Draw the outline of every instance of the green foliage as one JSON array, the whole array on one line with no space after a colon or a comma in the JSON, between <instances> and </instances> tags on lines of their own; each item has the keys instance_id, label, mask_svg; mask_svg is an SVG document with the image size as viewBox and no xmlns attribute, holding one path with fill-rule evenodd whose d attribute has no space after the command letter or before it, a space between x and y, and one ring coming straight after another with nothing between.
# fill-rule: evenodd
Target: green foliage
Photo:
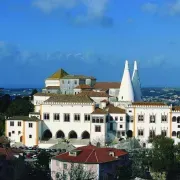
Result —
<instances>
[{"instance_id":1,"label":"green foliage","mask_svg":"<svg viewBox=\"0 0 180 180\"><path fill-rule=\"evenodd\" d=\"M33 99L33 95L37 93L38 92L37 89L33 89L31 95L31 99Z\"/></svg>"},{"instance_id":2,"label":"green foliage","mask_svg":"<svg viewBox=\"0 0 180 180\"><path fill-rule=\"evenodd\" d=\"M4 135L5 129L5 116L2 114L0 114L0 136Z\"/></svg>"},{"instance_id":3,"label":"green foliage","mask_svg":"<svg viewBox=\"0 0 180 180\"><path fill-rule=\"evenodd\" d=\"M34 110L34 105L29 101L25 99L18 99L20 98L16 99L13 101L12 102L8 108L6 112L7 116L19 116L23 115L24 116L28 116L29 114L29 112L33 112Z\"/></svg>"},{"instance_id":4,"label":"green foliage","mask_svg":"<svg viewBox=\"0 0 180 180\"><path fill-rule=\"evenodd\" d=\"M118 167L116 172L115 175L115 179L120 180L131 180L132 178L131 179L132 175L132 168L130 163L128 166L124 166Z\"/></svg>"},{"instance_id":5,"label":"green foliage","mask_svg":"<svg viewBox=\"0 0 180 180\"><path fill-rule=\"evenodd\" d=\"M44 169L49 169L50 158L50 154L44 150L45 151L41 151L39 155L37 157L37 165Z\"/></svg>"},{"instance_id":6,"label":"green foliage","mask_svg":"<svg viewBox=\"0 0 180 180\"><path fill-rule=\"evenodd\" d=\"M174 141L170 138L169 138L162 136L157 136L153 139L152 146L153 144L152 152L150 156L151 167L154 172L162 172L171 170L175 163L175 159L174 152L175 148L174 147Z\"/></svg>"},{"instance_id":7,"label":"green foliage","mask_svg":"<svg viewBox=\"0 0 180 180\"><path fill-rule=\"evenodd\" d=\"M10 96L7 94L3 96L2 96L0 100L0 113L5 113L11 102Z\"/></svg>"}]
</instances>

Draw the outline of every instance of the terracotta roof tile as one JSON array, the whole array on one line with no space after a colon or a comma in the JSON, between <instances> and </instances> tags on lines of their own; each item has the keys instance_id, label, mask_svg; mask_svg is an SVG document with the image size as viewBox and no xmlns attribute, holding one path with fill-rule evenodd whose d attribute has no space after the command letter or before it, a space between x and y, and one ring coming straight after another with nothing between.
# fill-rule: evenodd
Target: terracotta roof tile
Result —
<instances>
[{"instance_id":1,"label":"terracotta roof tile","mask_svg":"<svg viewBox=\"0 0 180 180\"><path fill-rule=\"evenodd\" d=\"M180 111L180 106L173 106L172 109L174 111Z\"/></svg>"},{"instance_id":2,"label":"terracotta roof tile","mask_svg":"<svg viewBox=\"0 0 180 180\"><path fill-rule=\"evenodd\" d=\"M120 84L122 83L116 82L96 82L96 84L94 86L95 89L100 89L106 91L111 88L119 89L120 88Z\"/></svg>"},{"instance_id":3,"label":"terracotta roof tile","mask_svg":"<svg viewBox=\"0 0 180 180\"><path fill-rule=\"evenodd\" d=\"M82 91L81 93L77 94L77 96L82 95L86 95L90 97L110 97L107 93L103 92L87 91Z\"/></svg>"},{"instance_id":4,"label":"terracotta roof tile","mask_svg":"<svg viewBox=\"0 0 180 180\"><path fill-rule=\"evenodd\" d=\"M91 79L95 80L96 78L91 76L79 75L67 75L62 78L63 79Z\"/></svg>"},{"instance_id":5,"label":"terracotta roof tile","mask_svg":"<svg viewBox=\"0 0 180 180\"><path fill-rule=\"evenodd\" d=\"M108 112L111 114L126 114L126 110L124 109L118 108L120 107L115 107L115 106L111 104L107 106Z\"/></svg>"},{"instance_id":6,"label":"terracotta roof tile","mask_svg":"<svg viewBox=\"0 0 180 180\"><path fill-rule=\"evenodd\" d=\"M104 110L99 108L95 108L95 110L90 114L107 114L107 111Z\"/></svg>"},{"instance_id":7,"label":"terracotta roof tile","mask_svg":"<svg viewBox=\"0 0 180 180\"><path fill-rule=\"evenodd\" d=\"M132 104L132 105L139 106L166 106L168 105L162 102L135 102L133 103Z\"/></svg>"},{"instance_id":8,"label":"terracotta roof tile","mask_svg":"<svg viewBox=\"0 0 180 180\"><path fill-rule=\"evenodd\" d=\"M88 85L84 84L82 84L80 85L75 87L74 89L92 89L92 87Z\"/></svg>"},{"instance_id":9,"label":"terracotta roof tile","mask_svg":"<svg viewBox=\"0 0 180 180\"><path fill-rule=\"evenodd\" d=\"M85 95L78 95L80 96L74 95L69 95L59 94L56 96L52 96L48 99L45 101L43 102L47 103L56 102L62 103L60 102L64 103L68 102L77 103L93 103L93 101L89 96Z\"/></svg>"},{"instance_id":10,"label":"terracotta roof tile","mask_svg":"<svg viewBox=\"0 0 180 180\"><path fill-rule=\"evenodd\" d=\"M65 162L79 163L88 164L97 164L109 162L115 161L119 160L119 158L128 154L128 153L122 150L117 149L113 148L99 148L95 146L90 145L88 146L80 147L75 150L79 150L81 152L76 156L71 156L70 157L69 152L61 154L53 158L54 159ZM114 156L109 155L110 152L113 152L114 154Z\"/></svg>"}]
</instances>

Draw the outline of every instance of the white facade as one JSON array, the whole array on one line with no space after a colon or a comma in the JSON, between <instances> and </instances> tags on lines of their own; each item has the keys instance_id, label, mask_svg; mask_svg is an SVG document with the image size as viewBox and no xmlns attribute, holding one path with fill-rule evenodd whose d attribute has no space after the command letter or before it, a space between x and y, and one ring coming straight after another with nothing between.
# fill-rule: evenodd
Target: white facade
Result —
<instances>
[{"instance_id":1,"label":"white facade","mask_svg":"<svg viewBox=\"0 0 180 180\"><path fill-rule=\"evenodd\" d=\"M52 86L59 86L60 88L60 79L54 80L56 79L46 79L45 82L45 87Z\"/></svg>"}]
</instances>

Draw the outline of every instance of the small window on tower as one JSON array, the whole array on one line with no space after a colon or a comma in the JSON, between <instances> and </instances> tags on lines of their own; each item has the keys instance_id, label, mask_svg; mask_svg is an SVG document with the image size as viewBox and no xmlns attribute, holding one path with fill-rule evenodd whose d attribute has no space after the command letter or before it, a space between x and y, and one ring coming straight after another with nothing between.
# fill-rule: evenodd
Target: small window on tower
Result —
<instances>
[{"instance_id":1,"label":"small window on tower","mask_svg":"<svg viewBox=\"0 0 180 180\"><path fill-rule=\"evenodd\" d=\"M123 101L123 96L121 98Z\"/></svg>"}]
</instances>

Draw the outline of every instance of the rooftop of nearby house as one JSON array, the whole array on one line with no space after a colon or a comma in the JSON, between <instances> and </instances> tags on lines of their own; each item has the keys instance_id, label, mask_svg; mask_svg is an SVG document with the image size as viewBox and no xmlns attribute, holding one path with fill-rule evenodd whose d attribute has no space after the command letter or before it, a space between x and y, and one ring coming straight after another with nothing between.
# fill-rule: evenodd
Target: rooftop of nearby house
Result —
<instances>
[{"instance_id":1,"label":"rooftop of nearby house","mask_svg":"<svg viewBox=\"0 0 180 180\"><path fill-rule=\"evenodd\" d=\"M172 111L180 111L180 106L173 106L172 109Z\"/></svg>"},{"instance_id":2,"label":"rooftop of nearby house","mask_svg":"<svg viewBox=\"0 0 180 180\"><path fill-rule=\"evenodd\" d=\"M1 148L0 146L0 155L2 155L6 157L6 160L10 160L14 158L16 155L20 155L22 152L23 154L22 150L15 148Z\"/></svg>"},{"instance_id":3,"label":"rooftop of nearby house","mask_svg":"<svg viewBox=\"0 0 180 180\"><path fill-rule=\"evenodd\" d=\"M82 92L76 95L77 96L86 95L90 97L110 97L107 93L103 92L87 91L82 91Z\"/></svg>"},{"instance_id":4,"label":"rooftop of nearby house","mask_svg":"<svg viewBox=\"0 0 180 180\"><path fill-rule=\"evenodd\" d=\"M68 75L68 73L62 69L60 69L47 78L47 80L58 80L62 78L67 75Z\"/></svg>"},{"instance_id":5,"label":"rooftop of nearby house","mask_svg":"<svg viewBox=\"0 0 180 180\"><path fill-rule=\"evenodd\" d=\"M111 162L119 160L119 158L128 154L128 153L122 150L117 149L113 148L105 148L97 147L92 145L88 145L88 146L79 147L71 152L67 152L56 156L52 158L63 162L81 163L86 164L99 164L104 163Z\"/></svg>"},{"instance_id":6,"label":"rooftop of nearby house","mask_svg":"<svg viewBox=\"0 0 180 180\"><path fill-rule=\"evenodd\" d=\"M89 79L96 80L96 78L91 76L79 75L67 75L62 78L63 79Z\"/></svg>"},{"instance_id":7,"label":"rooftop of nearby house","mask_svg":"<svg viewBox=\"0 0 180 180\"><path fill-rule=\"evenodd\" d=\"M132 105L137 106L166 106L168 105L162 102L133 102Z\"/></svg>"},{"instance_id":8,"label":"rooftop of nearby house","mask_svg":"<svg viewBox=\"0 0 180 180\"><path fill-rule=\"evenodd\" d=\"M60 86L47 86L46 89L60 89Z\"/></svg>"},{"instance_id":9,"label":"rooftop of nearby house","mask_svg":"<svg viewBox=\"0 0 180 180\"><path fill-rule=\"evenodd\" d=\"M39 119L35 116L30 116L32 117L26 116L15 116L11 117L5 120L14 120L12 121L16 120L29 121L36 121L34 122L39 121L41 120Z\"/></svg>"},{"instance_id":10,"label":"rooftop of nearby house","mask_svg":"<svg viewBox=\"0 0 180 180\"><path fill-rule=\"evenodd\" d=\"M92 89L92 87L88 85L84 84L82 84L77 86L73 89Z\"/></svg>"},{"instance_id":11,"label":"rooftop of nearby house","mask_svg":"<svg viewBox=\"0 0 180 180\"><path fill-rule=\"evenodd\" d=\"M48 99L45 101L44 102L46 103L53 102L57 103L55 102L62 103L60 102L65 103L93 103L93 101L89 96L85 95L78 95L80 96L73 95L69 95L59 94L55 96L52 96Z\"/></svg>"},{"instance_id":12,"label":"rooftop of nearby house","mask_svg":"<svg viewBox=\"0 0 180 180\"><path fill-rule=\"evenodd\" d=\"M110 89L119 89L120 88L120 84L122 83L116 82L96 82L95 86L94 84L94 89L99 89L105 91L109 90Z\"/></svg>"},{"instance_id":13,"label":"rooftop of nearby house","mask_svg":"<svg viewBox=\"0 0 180 180\"><path fill-rule=\"evenodd\" d=\"M118 107L113 106L115 105L109 104L108 104L106 109L107 109L110 114L126 114L126 110Z\"/></svg>"},{"instance_id":14,"label":"rooftop of nearby house","mask_svg":"<svg viewBox=\"0 0 180 180\"><path fill-rule=\"evenodd\" d=\"M90 114L100 114L104 115L108 113L108 112L103 109L96 107L98 108L94 108L96 109Z\"/></svg>"}]
</instances>

